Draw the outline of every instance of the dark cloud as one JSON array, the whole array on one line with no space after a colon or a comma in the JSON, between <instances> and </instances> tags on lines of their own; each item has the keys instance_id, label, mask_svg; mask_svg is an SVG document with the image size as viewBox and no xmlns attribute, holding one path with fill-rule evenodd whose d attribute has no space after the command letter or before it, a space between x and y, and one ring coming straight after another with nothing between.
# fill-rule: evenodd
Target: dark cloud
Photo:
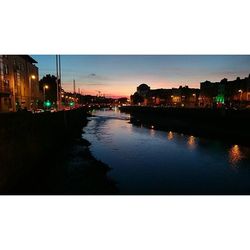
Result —
<instances>
[{"instance_id":1,"label":"dark cloud","mask_svg":"<svg viewBox=\"0 0 250 250\"><path fill-rule=\"evenodd\" d=\"M98 76L94 73L92 73L87 76L89 77L94 77Z\"/></svg>"}]
</instances>

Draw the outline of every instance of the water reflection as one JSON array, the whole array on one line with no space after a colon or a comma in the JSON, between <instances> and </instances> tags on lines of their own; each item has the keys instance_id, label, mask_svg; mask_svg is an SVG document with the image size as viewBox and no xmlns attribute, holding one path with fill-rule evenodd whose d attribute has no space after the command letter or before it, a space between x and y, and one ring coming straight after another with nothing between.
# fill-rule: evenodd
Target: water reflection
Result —
<instances>
[{"instance_id":1,"label":"water reflection","mask_svg":"<svg viewBox=\"0 0 250 250\"><path fill-rule=\"evenodd\" d=\"M212 139L202 138L171 131L160 131L150 126L153 124L142 124L137 120L128 120L128 116L118 113L110 111L96 113L97 117L92 117L91 121L85 129L84 137L91 142L91 151L95 157L107 164L112 168L108 175L114 179L118 184L119 190L124 194L191 194L219 194L246 193L250 194L250 147L245 147L241 145L228 146L228 144Z\"/></svg>"},{"instance_id":2,"label":"water reflection","mask_svg":"<svg viewBox=\"0 0 250 250\"><path fill-rule=\"evenodd\" d=\"M151 126L150 131L150 135L152 136L156 135L155 134L154 126Z\"/></svg>"},{"instance_id":3,"label":"water reflection","mask_svg":"<svg viewBox=\"0 0 250 250\"><path fill-rule=\"evenodd\" d=\"M236 166L238 162L240 162L243 157L243 155L241 151L239 146L237 145L235 145L231 147L229 151L229 162L234 166Z\"/></svg>"},{"instance_id":4,"label":"water reflection","mask_svg":"<svg viewBox=\"0 0 250 250\"><path fill-rule=\"evenodd\" d=\"M196 147L195 137L193 136L189 136L188 138L188 142L187 143L189 148L192 149Z\"/></svg>"},{"instance_id":5,"label":"water reflection","mask_svg":"<svg viewBox=\"0 0 250 250\"><path fill-rule=\"evenodd\" d=\"M171 131L169 131L167 135L168 140L172 140L174 137L173 132Z\"/></svg>"}]
</instances>

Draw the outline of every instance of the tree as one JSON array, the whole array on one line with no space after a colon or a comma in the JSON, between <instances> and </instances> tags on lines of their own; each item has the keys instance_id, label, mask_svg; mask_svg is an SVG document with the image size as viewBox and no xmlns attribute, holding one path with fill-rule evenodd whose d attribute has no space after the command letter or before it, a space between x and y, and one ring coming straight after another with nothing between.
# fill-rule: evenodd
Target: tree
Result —
<instances>
[{"instance_id":1,"label":"tree","mask_svg":"<svg viewBox=\"0 0 250 250\"><path fill-rule=\"evenodd\" d=\"M44 86L47 85L48 87L48 89L46 89L46 94L45 99L50 101L56 103L57 99L57 80L56 76L48 74L42 78L39 82L39 87L42 92L44 91Z\"/></svg>"},{"instance_id":2,"label":"tree","mask_svg":"<svg viewBox=\"0 0 250 250\"><path fill-rule=\"evenodd\" d=\"M144 102L144 98L137 92L135 92L134 95L131 96L132 103L134 104L143 103Z\"/></svg>"},{"instance_id":3,"label":"tree","mask_svg":"<svg viewBox=\"0 0 250 250\"><path fill-rule=\"evenodd\" d=\"M127 97L121 97L123 98L119 98L118 101L121 105L122 104L127 103L127 99L128 101Z\"/></svg>"}]
</instances>

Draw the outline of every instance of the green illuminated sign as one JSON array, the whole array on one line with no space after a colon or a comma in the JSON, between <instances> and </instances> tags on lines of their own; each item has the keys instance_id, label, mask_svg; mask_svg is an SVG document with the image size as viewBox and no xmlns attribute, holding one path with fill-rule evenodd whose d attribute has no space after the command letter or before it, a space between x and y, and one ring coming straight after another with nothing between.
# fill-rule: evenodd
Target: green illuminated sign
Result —
<instances>
[{"instance_id":1,"label":"green illuminated sign","mask_svg":"<svg viewBox=\"0 0 250 250\"><path fill-rule=\"evenodd\" d=\"M219 103L223 103L224 105L224 96L223 95L220 95L216 96L216 102Z\"/></svg>"}]
</instances>

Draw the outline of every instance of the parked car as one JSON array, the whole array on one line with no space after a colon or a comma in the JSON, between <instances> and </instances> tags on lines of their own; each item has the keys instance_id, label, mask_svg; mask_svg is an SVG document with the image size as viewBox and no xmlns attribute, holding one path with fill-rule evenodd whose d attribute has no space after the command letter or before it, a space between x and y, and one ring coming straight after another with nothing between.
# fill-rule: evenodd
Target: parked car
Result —
<instances>
[{"instance_id":1,"label":"parked car","mask_svg":"<svg viewBox=\"0 0 250 250\"><path fill-rule=\"evenodd\" d=\"M51 113L57 112L58 111L54 108L53 108L51 109L50 110Z\"/></svg>"},{"instance_id":2,"label":"parked car","mask_svg":"<svg viewBox=\"0 0 250 250\"><path fill-rule=\"evenodd\" d=\"M32 111L34 112L32 113L41 113L45 111L42 109L36 109Z\"/></svg>"}]
</instances>

